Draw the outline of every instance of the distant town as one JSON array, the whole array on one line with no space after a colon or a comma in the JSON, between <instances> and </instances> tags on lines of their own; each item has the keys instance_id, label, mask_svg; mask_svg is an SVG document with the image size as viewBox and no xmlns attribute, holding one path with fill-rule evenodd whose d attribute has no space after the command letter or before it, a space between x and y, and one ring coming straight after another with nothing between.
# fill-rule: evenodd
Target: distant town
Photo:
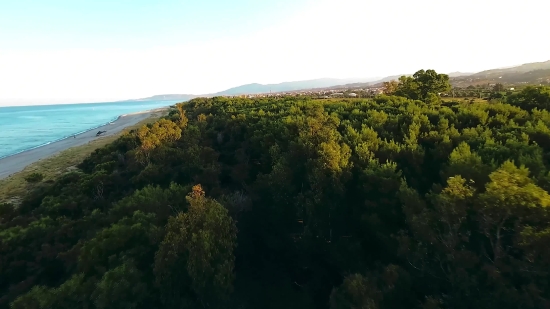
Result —
<instances>
[{"instance_id":1,"label":"distant town","mask_svg":"<svg viewBox=\"0 0 550 309\"><path fill-rule=\"evenodd\" d=\"M366 87L360 88L346 87L331 89L319 89L301 90L281 92L237 95L224 95L221 97L232 98L236 97L247 98L257 98L280 97L287 97L306 96L320 98L346 97L355 98L359 97L360 98L372 97L383 93L384 89L381 85L374 87Z\"/></svg>"}]
</instances>

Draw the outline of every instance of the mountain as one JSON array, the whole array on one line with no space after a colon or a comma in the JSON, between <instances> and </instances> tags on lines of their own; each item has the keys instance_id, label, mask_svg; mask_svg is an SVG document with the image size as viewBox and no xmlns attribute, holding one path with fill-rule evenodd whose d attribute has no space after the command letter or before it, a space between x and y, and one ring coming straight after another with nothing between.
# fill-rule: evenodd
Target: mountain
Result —
<instances>
[{"instance_id":1,"label":"mountain","mask_svg":"<svg viewBox=\"0 0 550 309\"><path fill-rule=\"evenodd\" d=\"M186 101L198 97L208 97L228 95L255 94L274 92L272 93L312 89L356 88L374 86L381 86L383 82L395 80L402 76L412 76L412 74L401 74L379 78L367 78L345 79L326 78L298 81L286 82L275 84L264 84L254 83L239 86L215 93L202 95L182 94L171 94L157 95L147 98L139 99L139 101L152 100L177 100ZM543 62L529 63L517 66L493 69L476 73L454 72L448 73L452 85L460 87L479 84L484 84L500 82L503 83L523 83L536 84L544 82L550 82L550 60Z\"/></svg>"},{"instance_id":2,"label":"mountain","mask_svg":"<svg viewBox=\"0 0 550 309\"><path fill-rule=\"evenodd\" d=\"M491 78L499 76L505 74L509 75L512 74L521 74L530 72L534 71L545 70L550 70L550 59L549 61L541 62L529 63L518 66L512 67L503 68L487 70L477 73L473 74L473 76Z\"/></svg>"},{"instance_id":3,"label":"mountain","mask_svg":"<svg viewBox=\"0 0 550 309\"><path fill-rule=\"evenodd\" d=\"M448 75L450 78L457 77L469 76L474 74L476 73L472 73L456 72L451 72L453 73L449 73Z\"/></svg>"},{"instance_id":4,"label":"mountain","mask_svg":"<svg viewBox=\"0 0 550 309\"><path fill-rule=\"evenodd\" d=\"M495 83L522 84L538 84L548 82L550 81L550 61L530 63L517 66L487 70L470 75L451 79L452 84L455 86L462 87L471 85L475 85Z\"/></svg>"},{"instance_id":5,"label":"mountain","mask_svg":"<svg viewBox=\"0 0 550 309\"><path fill-rule=\"evenodd\" d=\"M466 87L470 85L479 85L493 83L506 83L515 84L519 83L530 84L537 84L545 82L550 82L550 60L543 62L529 63L518 66L494 69L484 71L476 73L453 72L448 74L452 85L459 87ZM338 85L342 88L354 88L372 86L381 87L382 83L392 80L397 80L401 75L412 76L412 74L403 74L386 77L369 83L351 84Z\"/></svg>"},{"instance_id":6,"label":"mountain","mask_svg":"<svg viewBox=\"0 0 550 309\"><path fill-rule=\"evenodd\" d=\"M323 88L352 83L370 82L376 80L376 78L341 79L325 78L308 80L301 81L285 82L277 84L260 84L256 83L244 85L232 88L212 94L212 96L230 95L253 94L275 92L282 92L318 88Z\"/></svg>"},{"instance_id":7,"label":"mountain","mask_svg":"<svg viewBox=\"0 0 550 309\"><path fill-rule=\"evenodd\" d=\"M550 69L543 69L526 72L517 71L509 72L498 72L500 73L493 72L481 75L475 75L451 79L451 83L455 86L462 87L464 86L500 83L509 84L541 84L550 82Z\"/></svg>"},{"instance_id":8,"label":"mountain","mask_svg":"<svg viewBox=\"0 0 550 309\"><path fill-rule=\"evenodd\" d=\"M150 101L154 100L159 101L165 101L176 100L187 101L194 98L199 97L198 95L186 94L165 94L161 95L155 95L150 97L138 99L123 100L126 101Z\"/></svg>"}]
</instances>

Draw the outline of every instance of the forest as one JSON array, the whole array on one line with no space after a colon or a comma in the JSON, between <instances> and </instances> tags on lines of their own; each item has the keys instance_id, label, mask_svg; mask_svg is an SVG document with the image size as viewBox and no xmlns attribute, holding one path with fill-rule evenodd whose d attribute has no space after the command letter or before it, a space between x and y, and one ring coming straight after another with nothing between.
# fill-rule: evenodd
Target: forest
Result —
<instances>
[{"instance_id":1,"label":"forest","mask_svg":"<svg viewBox=\"0 0 550 309\"><path fill-rule=\"evenodd\" d=\"M550 88L531 86L504 98L487 102L442 102L436 94L449 89L448 76L423 69L412 77L402 78L393 93L358 99L316 99L304 97L260 98L198 98L176 105L165 118L133 131L91 154L75 170L50 181L35 177L20 205L0 204L0 308L25 309L66 308L324 308L329 309L396 308L550 308Z\"/></svg>"}]
</instances>

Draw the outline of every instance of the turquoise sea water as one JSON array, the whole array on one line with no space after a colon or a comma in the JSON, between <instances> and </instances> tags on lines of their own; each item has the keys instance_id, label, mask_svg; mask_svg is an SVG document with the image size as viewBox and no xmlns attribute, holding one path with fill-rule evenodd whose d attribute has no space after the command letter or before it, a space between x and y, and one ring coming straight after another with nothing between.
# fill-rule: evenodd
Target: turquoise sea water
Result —
<instances>
[{"instance_id":1,"label":"turquoise sea water","mask_svg":"<svg viewBox=\"0 0 550 309\"><path fill-rule=\"evenodd\" d=\"M8 156L47 144L103 125L115 120L122 115L171 105L179 101L126 101L124 102L116 102L81 104L70 104L54 105L7 107L0 107L0 158Z\"/></svg>"}]
</instances>

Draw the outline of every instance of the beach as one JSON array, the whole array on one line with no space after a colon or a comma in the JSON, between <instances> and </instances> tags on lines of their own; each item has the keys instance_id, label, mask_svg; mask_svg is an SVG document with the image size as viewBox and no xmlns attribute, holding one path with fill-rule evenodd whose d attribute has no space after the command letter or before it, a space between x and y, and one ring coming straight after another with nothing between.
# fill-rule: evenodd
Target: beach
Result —
<instances>
[{"instance_id":1,"label":"beach","mask_svg":"<svg viewBox=\"0 0 550 309\"><path fill-rule=\"evenodd\" d=\"M156 116L160 117L162 112L166 111L168 107L145 111L123 115L116 120L103 126L90 130L80 134L63 139L40 147L29 150L4 158L0 159L0 179L3 179L23 170L28 165L57 154L67 149L78 146L84 145L94 140L113 135L118 134L126 128L134 125L146 119ZM96 136L97 131L106 131L102 135Z\"/></svg>"}]
</instances>

